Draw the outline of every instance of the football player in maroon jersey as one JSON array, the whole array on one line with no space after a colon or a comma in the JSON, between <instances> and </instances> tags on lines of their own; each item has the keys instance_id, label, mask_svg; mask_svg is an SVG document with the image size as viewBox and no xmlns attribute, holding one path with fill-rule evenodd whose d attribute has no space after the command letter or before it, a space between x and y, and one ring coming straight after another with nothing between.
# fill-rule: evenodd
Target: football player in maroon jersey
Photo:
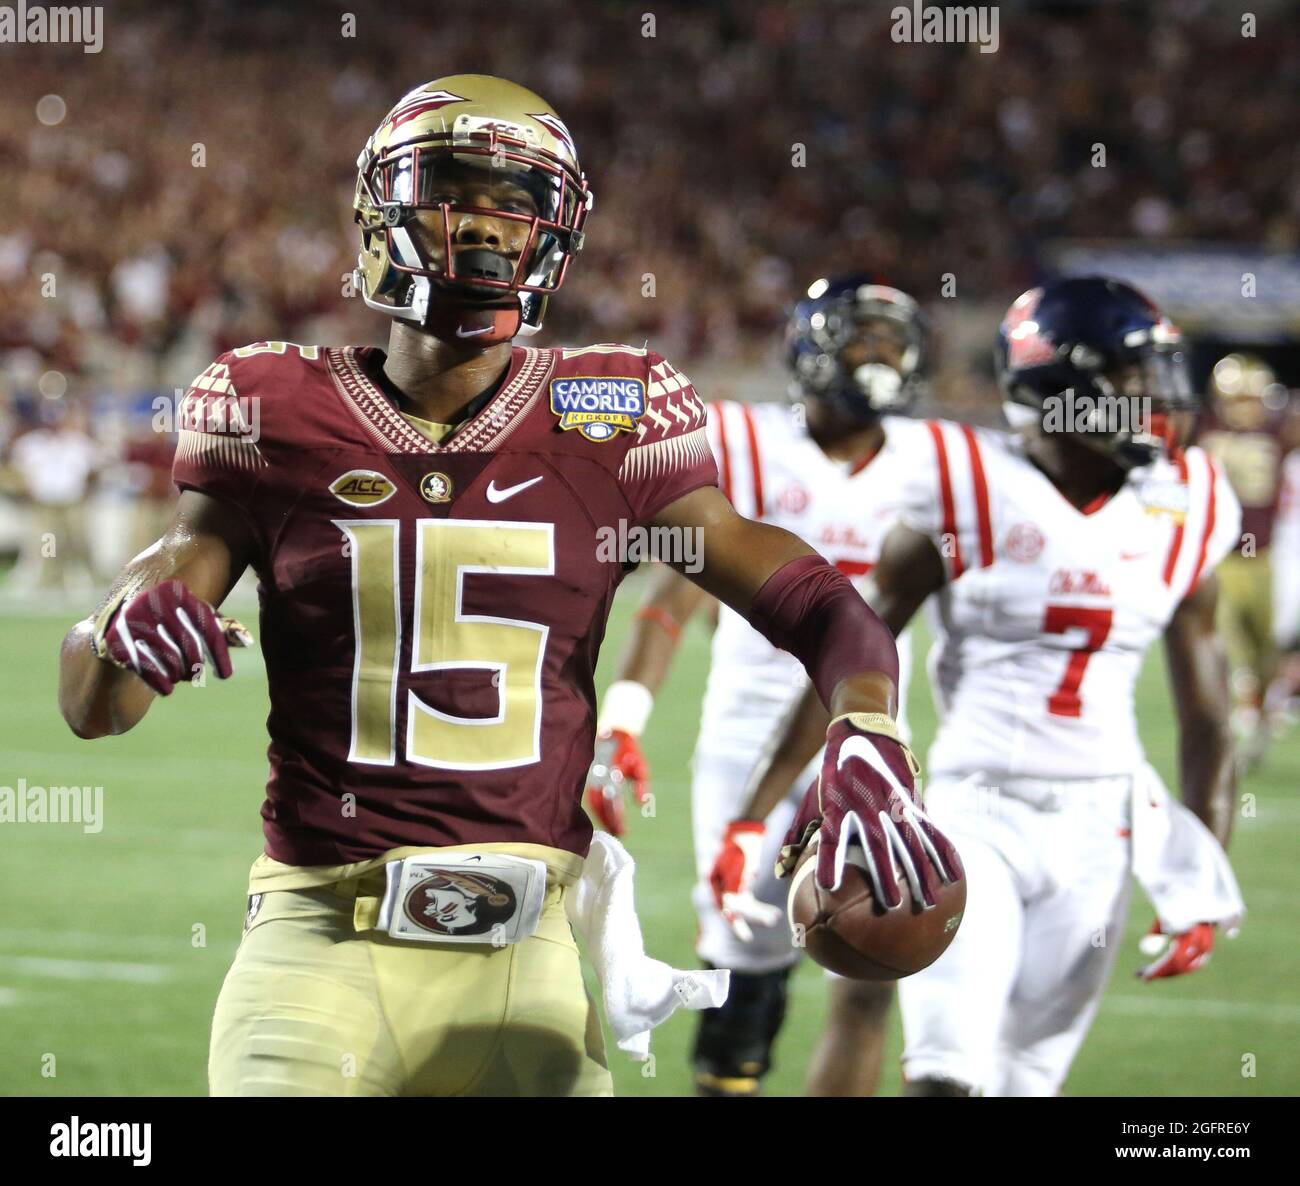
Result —
<instances>
[{"instance_id":1,"label":"football player in maroon jersey","mask_svg":"<svg viewBox=\"0 0 1300 1186\"><path fill-rule=\"evenodd\" d=\"M174 473L181 495L166 535L127 566L101 607L67 634L61 658L60 708L82 738L121 733L208 662L223 679L248 632L215 611L247 567L257 572L271 708L264 853L252 867L247 931L216 1005L208 1076L214 1094L601 1094L611 1090L598 1020L585 991L563 898L581 874L592 831L580 804L595 734L593 674L610 605L625 569L601 549L608 532L664 528L697 533L704 563L693 579L802 661L838 720L831 745L859 734L909 787L909 759L893 728L898 662L891 636L843 576L792 534L739 517L718 489L700 403L686 377L653 351L610 345L544 350L514 342L536 330L581 241L591 197L566 126L541 97L497 78L459 74L414 89L386 116L361 153L354 209L362 238L357 283L367 305L393 317L388 351L260 343L222 354L185 393ZM822 812L821 880L832 884L839 823L849 813L887 810L890 780L847 755ZM923 818L896 831L899 856L929 886L961 874L953 849ZM456 885L465 907L443 921L437 887Z\"/></svg>"},{"instance_id":2,"label":"football player in maroon jersey","mask_svg":"<svg viewBox=\"0 0 1300 1186\"><path fill-rule=\"evenodd\" d=\"M1220 596L1218 620L1228 654L1234 702L1233 721L1243 768L1250 769L1263 758L1278 722L1266 707L1266 695L1279 667L1274 625L1275 569L1295 561L1272 546L1282 501L1286 458L1300 443L1300 422L1287 390L1264 360L1250 354L1232 353L1217 361L1211 374L1211 403L1199 427L1199 442L1222 466L1242 506L1242 538L1240 548L1224 560L1219 569Z\"/></svg>"}]
</instances>

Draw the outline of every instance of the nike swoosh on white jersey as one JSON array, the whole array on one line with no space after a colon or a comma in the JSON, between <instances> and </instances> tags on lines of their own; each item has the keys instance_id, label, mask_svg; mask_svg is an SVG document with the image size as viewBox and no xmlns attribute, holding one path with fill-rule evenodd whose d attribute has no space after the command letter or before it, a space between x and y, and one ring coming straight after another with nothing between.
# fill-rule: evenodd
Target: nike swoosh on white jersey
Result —
<instances>
[{"instance_id":1,"label":"nike swoosh on white jersey","mask_svg":"<svg viewBox=\"0 0 1300 1186\"><path fill-rule=\"evenodd\" d=\"M494 479L490 482L486 492L488 501L494 504L502 502L543 480L544 474L507 488L497 488Z\"/></svg>"},{"instance_id":2,"label":"nike swoosh on white jersey","mask_svg":"<svg viewBox=\"0 0 1300 1186\"><path fill-rule=\"evenodd\" d=\"M490 331L493 327L492 326L465 331L461 327L457 327L455 331L456 336L463 339L481 335Z\"/></svg>"}]
</instances>

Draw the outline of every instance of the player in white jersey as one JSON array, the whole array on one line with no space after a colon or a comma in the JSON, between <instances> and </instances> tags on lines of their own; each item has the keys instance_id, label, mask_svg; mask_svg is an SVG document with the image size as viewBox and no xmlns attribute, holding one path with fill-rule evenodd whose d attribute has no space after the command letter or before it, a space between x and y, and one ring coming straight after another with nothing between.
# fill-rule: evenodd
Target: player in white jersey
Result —
<instances>
[{"instance_id":1,"label":"player in white jersey","mask_svg":"<svg viewBox=\"0 0 1300 1186\"><path fill-rule=\"evenodd\" d=\"M856 582L868 574L897 515L906 477L903 460L916 454L908 439L924 430L920 423L885 414L907 406L923 374L926 334L920 311L911 297L861 276L815 282L793 313L788 339L793 403L745 404L727 401L708 405L707 431L724 491L743 516L778 524L804 539ZM713 639L712 658L692 776L692 812L698 881L693 895L699 919L697 952L710 966L732 969L731 993L724 1008L704 1012L693 1058L698 1088L705 1094L754 1094L770 1062L769 1051L784 1014L786 978L798 955L780 926L788 884L773 875L781 831L755 854L759 873L738 916L718 899L712 865L725 835L743 846L760 833L737 819L750 771L808 684L796 659L767 642L743 617L723 607ZM624 830L622 788L631 786L642 801L648 790L648 775L638 742L684 623L706 600L695 586L666 567L658 573L636 617L632 640L602 705L588 802L597 818L616 834ZM775 811L788 824L801 797L794 791ZM904 637L900 641L900 703L910 662ZM882 1015L892 995L885 985L872 993ZM878 1051L863 1054L878 1064Z\"/></svg>"},{"instance_id":2,"label":"player in white jersey","mask_svg":"<svg viewBox=\"0 0 1300 1186\"><path fill-rule=\"evenodd\" d=\"M931 421L927 448L909 469L900 523L891 532L869 581L868 600L892 629L901 629L932 593L937 640L928 664L941 724L927 763L926 810L958 846L968 874L968 900L962 926L944 957L899 986L905 1033L904 1074L911 1094L1053 1094L1060 1088L1109 978L1126 915L1132 873L1151 897L1168 950L1142 972L1146 980L1193 970L1206 962L1218 924L1234 928L1244 909L1225 854L1234 791L1226 668L1214 628L1215 566L1239 539L1241 509L1217 467L1201 449L1166 448L1183 437L1193 406L1176 331L1140 293L1116 281L1092 277L1056 281L1023 295L1001 327L1000 375L1019 436ZM1163 634L1180 726L1179 769L1185 807L1173 803L1140 748L1133 691L1144 653ZM826 717L802 703L744 814L761 814L779 797ZM841 1012L831 1024L847 1030L853 1020Z\"/></svg>"}]
</instances>

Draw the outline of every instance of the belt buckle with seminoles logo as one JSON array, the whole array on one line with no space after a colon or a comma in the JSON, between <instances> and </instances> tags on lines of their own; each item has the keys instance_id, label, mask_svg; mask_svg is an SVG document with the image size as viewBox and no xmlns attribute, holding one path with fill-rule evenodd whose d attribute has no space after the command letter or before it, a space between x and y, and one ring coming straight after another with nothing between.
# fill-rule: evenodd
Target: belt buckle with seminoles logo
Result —
<instances>
[{"instance_id":1,"label":"belt buckle with seminoles logo","mask_svg":"<svg viewBox=\"0 0 1300 1186\"><path fill-rule=\"evenodd\" d=\"M490 944L503 947L533 935L539 923L545 893L547 872L545 862L495 853L449 853L441 856L413 857L386 863L386 887L377 927L397 939L422 942Z\"/></svg>"}]
</instances>

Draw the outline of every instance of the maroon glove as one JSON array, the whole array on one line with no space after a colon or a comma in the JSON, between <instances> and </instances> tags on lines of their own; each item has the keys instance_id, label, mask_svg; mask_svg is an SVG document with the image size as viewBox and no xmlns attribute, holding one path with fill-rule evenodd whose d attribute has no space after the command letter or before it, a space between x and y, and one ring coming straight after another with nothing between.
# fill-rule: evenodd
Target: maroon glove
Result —
<instances>
[{"instance_id":1,"label":"maroon glove","mask_svg":"<svg viewBox=\"0 0 1300 1186\"><path fill-rule=\"evenodd\" d=\"M925 815L913 785L920 766L898 735L893 720L882 714L854 713L835 718L830 724L820 778L807 792L788 835L778 863L778 875L789 875L814 833L819 833L817 881L825 890L839 889L850 845L860 845L876 899L889 910L903 904L898 878L907 877L914 901L934 905L937 885L957 881L964 875L955 847Z\"/></svg>"},{"instance_id":2,"label":"maroon glove","mask_svg":"<svg viewBox=\"0 0 1300 1186\"><path fill-rule=\"evenodd\" d=\"M91 646L97 656L134 673L159 695L169 695L177 683L191 679L209 657L218 676L223 679L233 674L228 645L247 646L253 641L250 632L234 619L219 617L211 605L196 596L180 580L172 579L111 603L97 620Z\"/></svg>"}]
</instances>

